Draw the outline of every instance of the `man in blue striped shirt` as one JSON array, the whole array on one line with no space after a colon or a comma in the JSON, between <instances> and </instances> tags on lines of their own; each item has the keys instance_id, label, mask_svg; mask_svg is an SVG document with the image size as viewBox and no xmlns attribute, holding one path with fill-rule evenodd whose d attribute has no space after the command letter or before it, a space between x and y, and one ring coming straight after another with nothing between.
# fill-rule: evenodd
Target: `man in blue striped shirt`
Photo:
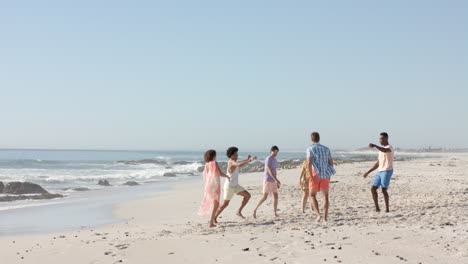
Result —
<instances>
[{"instance_id":1,"label":"man in blue striped shirt","mask_svg":"<svg viewBox=\"0 0 468 264\"><path fill-rule=\"evenodd\" d=\"M318 202L316 198L317 192L322 192L323 202L324 220L326 223L328 219L329 197L329 184L331 176L336 173L335 169L333 167L333 160L329 148L319 143L320 139L320 136L318 132L313 132L311 135L312 145L307 150L308 171L313 173L310 177L309 187L311 199L311 208L316 214L316 222L319 223L321 219Z\"/></svg>"}]
</instances>

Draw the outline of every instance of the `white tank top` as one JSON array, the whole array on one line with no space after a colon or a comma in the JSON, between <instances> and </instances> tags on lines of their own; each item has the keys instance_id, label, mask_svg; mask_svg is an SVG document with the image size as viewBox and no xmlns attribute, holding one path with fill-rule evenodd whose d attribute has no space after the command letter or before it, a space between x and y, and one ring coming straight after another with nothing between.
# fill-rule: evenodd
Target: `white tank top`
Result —
<instances>
[{"instance_id":1,"label":"white tank top","mask_svg":"<svg viewBox=\"0 0 468 264\"><path fill-rule=\"evenodd\" d=\"M227 187L234 187L238 185L239 184L238 181L240 168L238 165L232 173L229 172L229 167L228 165L227 172L226 174L232 179L230 181L226 179L225 182L224 186Z\"/></svg>"}]
</instances>

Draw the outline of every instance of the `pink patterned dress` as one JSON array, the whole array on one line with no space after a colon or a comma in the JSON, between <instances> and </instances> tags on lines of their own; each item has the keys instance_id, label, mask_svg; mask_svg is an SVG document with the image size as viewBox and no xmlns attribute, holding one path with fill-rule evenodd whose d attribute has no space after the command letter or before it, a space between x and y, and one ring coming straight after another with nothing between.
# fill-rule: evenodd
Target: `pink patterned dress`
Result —
<instances>
[{"instance_id":1,"label":"pink patterned dress","mask_svg":"<svg viewBox=\"0 0 468 264\"><path fill-rule=\"evenodd\" d=\"M204 195L200 209L198 214L201 216L206 216L212 211L213 201L220 201L220 173L216 161L211 161L205 164L203 174L203 178L205 185L204 191Z\"/></svg>"}]
</instances>

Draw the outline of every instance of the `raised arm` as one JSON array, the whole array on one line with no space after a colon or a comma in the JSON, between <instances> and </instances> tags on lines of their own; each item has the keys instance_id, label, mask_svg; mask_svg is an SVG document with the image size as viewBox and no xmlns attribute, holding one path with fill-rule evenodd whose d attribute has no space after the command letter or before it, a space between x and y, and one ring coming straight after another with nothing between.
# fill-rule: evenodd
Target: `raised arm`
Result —
<instances>
[{"instance_id":1,"label":"raised arm","mask_svg":"<svg viewBox=\"0 0 468 264\"><path fill-rule=\"evenodd\" d=\"M372 168L363 175L364 179L365 178L373 171L377 169L379 165L379 161L377 161Z\"/></svg>"},{"instance_id":2,"label":"raised arm","mask_svg":"<svg viewBox=\"0 0 468 264\"><path fill-rule=\"evenodd\" d=\"M247 159L242 161L231 161L231 166L237 167L241 167L247 164L248 163L253 161L257 159L257 157L256 156L252 158L251 155L248 155Z\"/></svg>"},{"instance_id":3,"label":"raised arm","mask_svg":"<svg viewBox=\"0 0 468 264\"><path fill-rule=\"evenodd\" d=\"M390 148L386 148L378 146L374 144L370 143L369 146L370 148L374 148L374 147L378 149L380 151L385 153L390 152L391 152L391 149Z\"/></svg>"}]
</instances>

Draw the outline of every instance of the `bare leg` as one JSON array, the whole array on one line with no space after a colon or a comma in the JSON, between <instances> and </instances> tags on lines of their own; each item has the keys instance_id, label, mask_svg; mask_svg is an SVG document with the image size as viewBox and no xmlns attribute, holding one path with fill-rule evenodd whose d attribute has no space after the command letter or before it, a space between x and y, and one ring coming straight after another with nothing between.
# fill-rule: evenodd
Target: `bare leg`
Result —
<instances>
[{"instance_id":1,"label":"bare leg","mask_svg":"<svg viewBox=\"0 0 468 264\"><path fill-rule=\"evenodd\" d=\"M213 207L211 216L209 224L209 227L216 227L215 222L216 214L218 210L219 205L219 201L214 201L213 203Z\"/></svg>"},{"instance_id":2,"label":"bare leg","mask_svg":"<svg viewBox=\"0 0 468 264\"><path fill-rule=\"evenodd\" d=\"M316 216L316 221L317 223L320 222L321 218L319 209L318 202L316 198L317 191L315 190L311 190L310 194L311 198L311 201L310 199L312 210L315 212Z\"/></svg>"},{"instance_id":3,"label":"bare leg","mask_svg":"<svg viewBox=\"0 0 468 264\"><path fill-rule=\"evenodd\" d=\"M307 202L307 201L309 194L308 190L304 190L306 191L303 191L302 204L302 213L305 213L305 209Z\"/></svg>"},{"instance_id":4,"label":"bare leg","mask_svg":"<svg viewBox=\"0 0 468 264\"><path fill-rule=\"evenodd\" d=\"M378 199L377 188L376 186L372 186L371 190L372 194L372 196L375 206L377 212L380 212L379 204L378 203Z\"/></svg>"},{"instance_id":5,"label":"bare leg","mask_svg":"<svg viewBox=\"0 0 468 264\"><path fill-rule=\"evenodd\" d=\"M322 190L322 196L324 204L323 203L324 217L324 221L327 222L328 218L329 200L329 191L328 189L326 190Z\"/></svg>"},{"instance_id":6,"label":"bare leg","mask_svg":"<svg viewBox=\"0 0 468 264\"><path fill-rule=\"evenodd\" d=\"M217 219L218 217L229 204L230 202L230 200L224 200L223 204L219 209L216 214L214 221L216 223L217 223Z\"/></svg>"},{"instance_id":7,"label":"bare leg","mask_svg":"<svg viewBox=\"0 0 468 264\"><path fill-rule=\"evenodd\" d=\"M274 217L277 217L278 216L277 212L278 200L278 193L274 192L276 193L273 193L273 197L274 201L273 203L274 213Z\"/></svg>"},{"instance_id":8,"label":"bare leg","mask_svg":"<svg viewBox=\"0 0 468 264\"><path fill-rule=\"evenodd\" d=\"M382 188L382 191L384 198L386 208L386 212L389 212L389 196L386 188Z\"/></svg>"},{"instance_id":9,"label":"bare leg","mask_svg":"<svg viewBox=\"0 0 468 264\"><path fill-rule=\"evenodd\" d=\"M243 209L246 205L250 199L251 198L251 194L247 191L243 191L237 194L244 197L243 198L241 205L238 210L236 214L238 216L242 218L246 218L242 215L242 211Z\"/></svg>"},{"instance_id":10,"label":"bare leg","mask_svg":"<svg viewBox=\"0 0 468 264\"><path fill-rule=\"evenodd\" d=\"M253 217L256 218L256 214L257 210L262 203L267 199L268 195L267 193L264 193L262 198L260 200L255 208L253 213Z\"/></svg>"}]
</instances>

